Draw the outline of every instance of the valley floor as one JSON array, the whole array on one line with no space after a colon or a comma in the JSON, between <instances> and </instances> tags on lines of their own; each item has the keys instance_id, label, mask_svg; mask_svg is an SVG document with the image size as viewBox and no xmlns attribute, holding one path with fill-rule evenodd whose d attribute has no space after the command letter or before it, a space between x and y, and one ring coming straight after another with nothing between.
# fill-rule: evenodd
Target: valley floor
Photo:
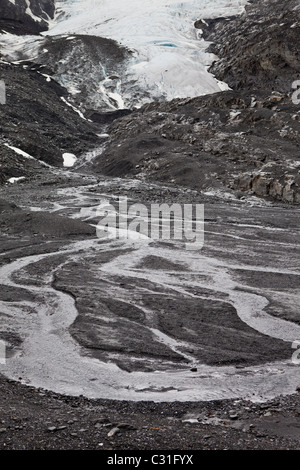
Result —
<instances>
[{"instance_id":1,"label":"valley floor","mask_svg":"<svg viewBox=\"0 0 300 470\"><path fill-rule=\"evenodd\" d=\"M50 178L49 171L28 184L25 180L3 187L6 201L1 208L1 270L14 267L1 282L1 312L7 329L1 328L2 337L9 344L7 363L1 366L2 374L0 400L1 419L0 449L144 450L183 449L199 450L212 449L299 449L299 395L296 389L300 382L298 366L291 362L292 353L291 342L277 338L275 329L271 338L239 320L235 313L230 320L228 338L224 322L219 325L220 335L215 343L212 312L217 307L211 303L209 317L200 317L213 328L206 338L199 328L199 341L208 341L207 355L197 357L198 344L192 336L187 335L180 341L182 326L172 332L173 340L179 340L175 351L168 342L169 352L158 341L156 353L139 349L143 341L106 348L112 339L94 336L91 344L89 337L100 313L114 319L124 330L119 306L116 312L112 302L109 310L104 310L102 282L110 283L107 297L118 290L118 298L130 303L133 311L142 307L138 300L142 296L156 312L154 292L161 288L161 303L166 298L175 297L178 311L172 307L172 322L181 311L181 298L189 302L188 288L194 290L198 305L202 305L205 291L194 284L195 278L201 279L200 268L191 276L187 270L152 256L145 259L139 270L140 276L132 278L131 266L122 265L124 272L115 273L110 269L108 278L102 269L102 278L93 278L93 266L112 261L97 252L80 250L68 260L62 259L63 249L71 243L86 243L94 237L94 230L89 231L98 203L103 195L114 198L120 194L148 203L160 195L160 200L186 202L186 190L151 184L128 179L121 180L96 178L88 173L56 169ZM236 273L232 278L251 295L267 295L272 309L278 313L281 305L272 290L275 286L281 293L281 303L288 302L293 305L292 295L293 261L297 231L295 221L289 225L291 208L277 204L275 208L254 198L247 202L236 199L221 203L219 196L190 193L190 200L206 203L207 244L205 257L229 261ZM76 383L66 349L61 364L55 362L55 344L47 357L48 346L45 342L33 349L35 324L47 304L54 306L54 298L41 298L51 286L76 300L78 315L70 330L89 358L84 364L76 363L81 383ZM107 378L86 366L95 360L116 361L119 371L106 390ZM39 336L64 338L56 311L52 309L52 323L37 323ZM166 374L166 382L151 385L149 389L137 379L142 371L146 376L157 369ZM284 332L294 340L298 326L293 321L293 307L287 313L283 307L279 320L292 327ZM216 289L205 293L212 299L221 294L221 285L204 279L204 286ZM181 370L184 380L171 382L172 370ZM136 320L128 318L128 329L124 331L123 338L130 334ZM189 387L193 390L193 380L198 380L196 400L189 394ZM89 309L87 297L99 302L98 309ZM178 360L186 357L185 343L189 343L189 357L194 356L191 362ZM210 371L206 380L201 367L203 359ZM117 380L128 376L127 392ZM17 312L19 321L7 324L8 318ZM50 254L61 252L59 264ZM232 237L233 244L224 240L223 233L226 224L226 238ZM117 244L125 262L122 242L118 240ZM148 323L140 320L140 329L152 326ZM220 368L229 374L217 379ZM243 220L237 217L238 207L242 207ZM56 274L54 285L49 276L53 269ZM177 281L168 285L166 281L170 275ZM270 329L276 316L268 315ZM185 290L179 290L181 280L185 278ZM115 394L125 399L107 399ZM162 319L168 319L167 305ZM164 253L156 245L156 255ZM148 269L151 273L151 282L147 281ZM186 315L186 322L190 321L190 310ZM174 247L173 264L178 249ZM81 251L80 262L74 262ZM269 369L268 360L276 366ZM222 239L224 249L218 250ZM132 282L136 284L132 296ZM47 208L47 218L42 217Z\"/></svg>"}]
</instances>

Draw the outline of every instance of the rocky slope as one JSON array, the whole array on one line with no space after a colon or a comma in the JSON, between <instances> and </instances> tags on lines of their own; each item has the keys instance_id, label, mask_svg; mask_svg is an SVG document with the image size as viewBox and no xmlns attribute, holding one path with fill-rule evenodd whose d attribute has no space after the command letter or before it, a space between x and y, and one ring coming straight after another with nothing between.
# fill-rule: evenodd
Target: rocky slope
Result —
<instances>
[{"instance_id":1,"label":"rocky slope","mask_svg":"<svg viewBox=\"0 0 300 470\"><path fill-rule=\"evenodd\" d=\"M94 171L112 176L133 176L154 181L170 182L198 190L227 192L232 190L239 197L251 194L273 200L299 204L300 200L299 120L300 116L298 108L290 99L278 94L231 91L188 100L180 100L169 103L158 103L144 106L142 109L114 122L110 129L110 141L104 153L95 160Z\"/></svg>"},{"instance_id":2,"label":"rocky slope","mask_svg":"<svg viewBox=\"0 0 300 470\"><path fill-rule=\"evenodd\" d=\"M213 43L208 50L216 54L219 58L209 70L230 85L233 89L244 90L264 90L270 93L272 91L290 94L292 82L300 78L300 58L298 46L300 38L300 8L298 0L288 0L283 3L279 0L272 1L264 0L253 0L245 7L245 13L240 16L223 20L208 20L206 25L199 22L195 25L202 29L204 37Z\"/></svg>"},{"instance_id":3,"label":"rocky slope","mask_svg":"<svg viewBox=\"0 0 300 470\"><path fill-rule=\"evenodd\" d=\"M49 36L44 39L39 49L39 61L51 69L51 76L70 92L71 100L75 105L87 111L96 110L101 113L118 109L122 103L117 101L122 99L120 94L121 82L122 88L126 87L124 74L126 69L126 64L131 57L130 51L113 40L90 35L64 35L55 37ZM136 93L138 96L138 86L136 86Z\"/></svg>"},{"instance_id":4,"label":"rocky slope","mask_svg":"<svg viewBox=\"0 0 300 470\"><path fill-rule=\"evenodd\" d=\"M9 65L4 63L0 64L0 76L6 82L6 105L0 105L1 135L0 154L1 158L0 177L1 183L6 182L9 178L26 176L35 177L41 171L45 171L45 164L58 167L63 167L63 153L73 153L77 155L83 153L102 139L97 136L100 127L85 119L68 104L68 98L66 90L53 80L47 77L49 72L46 67L37 65L30 62L24 62L20 64ZM19 154L20 150L26 154Z\"/></svg>"},{"instance_id":5,"label":"rocky slope","mask_svg":"<svg viewBox=\"0 0 300 470\"><path fill-rule=\"evenodd\" d=\"M211 72L231 86L235 90L187 100L175 100L170 103L156 103L148 105L121 120L114 123L110 130L111 139L106 151L95 161L95 171L109 175L122 176L127 175L154 180L169 181L195 189L209 191L239 191L238 196L251 194L276 201L299 204L300 200L299 119L299 105L293 103L292 83L299 77L300 64L297 46L300 32L298 18L297 2L290 0L283 9L281 2L255 2L249 5L242 17L216 20L196 23L202 29L205 38L213 42L209 48L221 58L211 68Z\"/></svg>"}]
</instances>

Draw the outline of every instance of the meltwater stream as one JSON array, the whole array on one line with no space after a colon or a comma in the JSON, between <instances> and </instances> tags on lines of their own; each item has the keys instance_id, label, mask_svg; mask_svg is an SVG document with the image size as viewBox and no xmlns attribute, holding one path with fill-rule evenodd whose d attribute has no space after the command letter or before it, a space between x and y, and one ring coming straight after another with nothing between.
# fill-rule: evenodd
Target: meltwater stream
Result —
<instances>
[{"instance_id":1,"label":"meltwater stream","mask_svg":"<svg viewBox=\"0 0 300 470\"><path fill-rule=\"evenodd\" d=\"M231 275L234 269L241 269L295 276L299 275L298 271L283 266L278 268L249 265L212 256L199 252L188 253L181 245L175 242L170 246L163 244L153 246L146 240L120 239L100 240L96 237L92 239L74 242L58 251L21 258L0 268L0 277L4 285L25 289L33 294L34 302L0 302L1 315L1 329L5 328L20 335L23 341L19 351L4 364L0 365L0 371L10 378L18 380L21 376L24 383L70 395L84 395L91 398L106 398L123 400L184 401L242 398L257 401L269 399L279 395L293 393L300 380L299 366L293 364L291 360L269 362L239 369L234 366L207 366L188 353L188 344L152 325L143 325L156 342L183 356L187 363L186 367L172 367L148 372L138 371L128 372L119 368L114 360L104 361L89 356L70 334L70 327L79 316L73 296L55 289L53 282L54 273L70 263L84 264L86 258L95 260L100 259L102 254L111 252L118 255L91 268L97 271L96 285L103 281L111 286L111 296L121 293L120 299L126 301L129 294L132 307L144 308L145 315L149 314L149 307L141 307L127 291L120 290L117 279L134 282L141 281L145 293L154 286L160 286L168 295L194 297L201 303L203 289L209 289L209 297L218 302L225 295L242 321L263 334L292 343L295 339L300 338L300 326L270 315L265 311L268 301L261 289L253 293ZM70 200L70 189L63 189L59 192L60 204L53 203L53 211L66 212L74 217L90 218L97 209L93 202L96 196L85 188L77 188L76 196ZM188 271L177 271L148 268L143 262L152 256L188 267ZM32 267L38 263L44 263L44 275L35 276ZM238 237L243 244L247 242L242 233ZM81 212L81 208L90 207L88 212ZM133 321L132 326L142 327ZM108 324L114 320L106 317ZM191 372L192 365L196 372Z\"/></svg>"}]
</instances>

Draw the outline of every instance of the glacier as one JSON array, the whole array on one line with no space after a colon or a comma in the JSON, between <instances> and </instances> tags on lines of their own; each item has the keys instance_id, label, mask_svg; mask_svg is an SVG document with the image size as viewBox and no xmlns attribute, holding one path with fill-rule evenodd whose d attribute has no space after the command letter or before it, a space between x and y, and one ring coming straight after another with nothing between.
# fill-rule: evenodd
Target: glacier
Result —
<instances>
[{"instance_id":1,"label":"glacier","mask_svg":"<svg viewBox=\"0 0 300 470\"><path fill-rule=\"evenodd\" d=\"M202 38L202 30L195 27L195 21L217 18L242 14L248 1L244 0L192 0L180 2L176 0L163 1L159 0L130 0L125 3L120 0L57 0L55 17L48 20L49 28L39 35L16 36L8 33L0 34L0 45L3 55L11 61L30 60L56 68L53 78L63 85L74 98L74 104L82 109L91 108L104 110L129 109L138 108L144 104L156 100L171 100L177 98L189 98L222 91L230 89L227 84L218 80L208 70L217 57L207 51L209 43ZM113 40L119 46L130 53L126 64L118 63L108 70L100 57L94 59L85 49L82 53L80 43L91 37ZM74 53L69 52L57 61L55 53L47 51L50 45L63 54L62 40L66 44L74 39L78 41L74 45ZM85 54L81 75L74 68L74 54ZM88 98L80 95L87 82ZM111 75L118 80L111 80Z\"/></svg>"},{"instance_id":2,"label":"glacier","mask_svg":"<svg viewBox=\"0 0 300 470\"><path fill-rule=\"evenodd\" d=\"M243 0L216 0L212 1L202 0L192 0L180 2L176 0L171 0L164 2L160 0L147 0L142 2L138 0L132 0L125 2L121 0L62 0L57 2L56 16L50 24L49 31L43 34L54 36L61 35L89 35L112 39L133 51L133 56L127 70L127 79L138 82L139 87L150 93L152 99L168 99L193 97L228 89L227 85L217 80L213 75L208 72L208 68L216 58L213 54L207 53L208 43L202 39L202 31L194 27L195 20L222 17L227 17L242 13L247 2ZM122 98L122 86L117 101L117 109L126 106L131 99Z\"/></svg>"}]
</instances>

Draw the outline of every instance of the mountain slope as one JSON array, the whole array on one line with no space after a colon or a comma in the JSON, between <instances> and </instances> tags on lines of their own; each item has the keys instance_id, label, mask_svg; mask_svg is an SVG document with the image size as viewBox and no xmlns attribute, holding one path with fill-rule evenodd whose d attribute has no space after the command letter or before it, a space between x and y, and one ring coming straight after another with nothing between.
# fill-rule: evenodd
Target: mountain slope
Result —
<instances>
[{"instance_id":1,"label":"mountain slope","mask_svg":"<svg viewBox=\"0 0 300 470\"><path fill-rule=\"evenodd\" d=\"M109 131L110 139L105 151L95 159L93 169L97 173L113 176L131 176L173 183L208 192L227 192L240 197L253 195L287 203L299 203L299 106L292 101L292 83L299 78L300 63L296 45L299 41L299 11L296 0L287 0L284 9L279 1L253 1L240 16L244 2L233 2L231 6L223 0L217 0L211 5L204 2L137 2L133 0L126 6L119 1L98 3L93 0L69 0L58 2L55 19L46 35L13 42L5 37L5 51L10 50L13 58L23 60L22 66L14 66L27 88L18 96L22 87L17 76L11 73L9 98L13 107L1 107L5 142L51 164L62 165L62 153L69 151L78 155L99 142L96 123L111 122L106 111L119 111L112 117L121 117L129 107L134 112L114 122ZM61 100L62 96L96 122L83 119ZM221 92L225 82L234 89ZM22 176L22 171L6 173L12 176ZM171 72L172 83L166 79L166 70ZM37 55L29 63L23 61L31 55ZM35 137L37 127L44 130ZM16 108L22 119L15 117ZM31 97L27 106L26 94ZM64 118L72 115L71 121Z\"/></svg>"},{"instance_id":2,"label":"mountain slope","mask_svg":"<svg viewBox=\"0 0 300 470\"><path fill-rule=\"evenodd\" d=\"M267 1L254 0L246 8L245 14L236 17L229 21L208 21L207 26L202 24L198 25L202 30L205 38L213 43L208 50L220 57L209 70L235 89L266 89L284 93L290 93L292 83L300 78L300 57L298 45L300 40L300 6L298 0L288 0L283 3L279 0L275 0L271 3Z\"/></svg>"},{"instance_id":3,"label":"mountain slope","mask_svg":"<svg viewBox=\"0 0 300 470\"><path fill-rule=\"evenodd\" d=\"M145 105L141 110L111 125L111 141L106 150L95 162L95 171L120 176L126 175L179 184L208 192L228 191L246 197L252 194L275 201L282 201L286 203L300 203L300 160L299 156L300 114L299 105L293 102L293 82L299 79L300 62L297 47L299 40L300 22L298 2L290 0L283 7L279 1L273 2L267 0L262 3L258 0L249 5L242 16L211 20L199 21L195 24L202 29L205 37L213 42L209 49L220 56L210 69L219 79L227 81L235 90L187 100L175 100L168 103Z\"/></svg>"}]
</instances>

